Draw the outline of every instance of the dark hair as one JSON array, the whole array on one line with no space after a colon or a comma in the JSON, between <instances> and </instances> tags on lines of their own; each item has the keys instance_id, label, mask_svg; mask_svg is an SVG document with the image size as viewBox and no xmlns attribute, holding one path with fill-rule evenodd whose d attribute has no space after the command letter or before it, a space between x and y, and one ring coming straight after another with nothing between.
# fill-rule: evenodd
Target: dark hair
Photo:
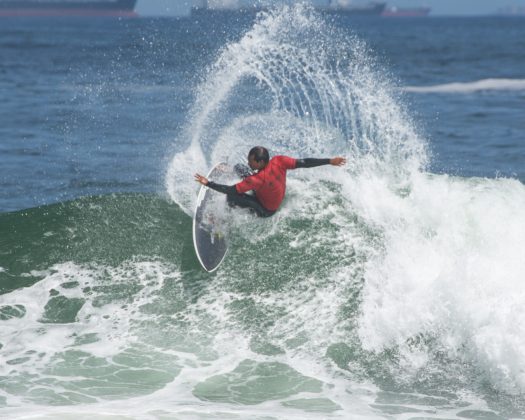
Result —
<instances>
[{"instance_id":1,"label":"dark hair","mask_svg":"<svg viewBox=\"0 0 525 420\"><path fill-rule=\"evenodd\" d=\"M267 149L261 146L257 146L255 147L254 147L249 151L248 158L253 157L254 160L258 163L262 161L268 164L269 160L269 153Z\"/></svg>"}]
</instances>

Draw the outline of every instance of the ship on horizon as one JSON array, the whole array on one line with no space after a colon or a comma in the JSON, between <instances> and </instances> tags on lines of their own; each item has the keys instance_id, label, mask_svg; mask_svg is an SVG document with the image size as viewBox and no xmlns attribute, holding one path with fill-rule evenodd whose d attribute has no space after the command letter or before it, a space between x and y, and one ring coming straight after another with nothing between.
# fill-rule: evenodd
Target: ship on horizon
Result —
<instances>
[{"instance_id":1,"label":"ship on horizon","mask_svg":"<svg viewBox=\"0 0 525 420\"><path fill-rule=\"evenodd\" d=\"M382 13L382 16L387 17L425 17L429 15L431 8L429 7L424 7L404 8L394 6L386 8Z\"/></svg>"},{"instance_id":2,"label":"ship on horizon","mask_svg":"<svg viewBox=\"0 0 525 420\"><path fill-rule=\"evenodd\" d=\"M191 16L208 15L217 15L240 14L255 14L261 11L265 11L269 8L257 4L253 4L236 1L222 1L194 0L191 9Z\"/></svg>"},{"instance_id":3,"label":"ship on horizon","mask_svg":"<svg viewBox=\"0 0 525 420\"><path fill-rule=\"evenodd\" d=\"M0 0L0 17L18 17L41 16L102 16L125 17L133 17L137 16L134 10L137 0Z\"/></svg>"},{"instance_id":4,"label":"ship on horizon","mask_svg":"<svg viewBox=\"0 0 525 420\"><path fill-rule=\"evenodd\" d=\"M319 7L323 12L343 14L345 15L368 16L380 16L386 8L386 2L378 2L374 1L366 3L359 3L355 4L350 0L331 0L327 6L323 6Z\"/></svg>"},{"instance_id":5,"label":"ship on horizon","mask_svg":"<svg viewBox=\"0 0 525 420\"><path fill-rule=\"evenodd\" d=\"M233 0L194 0L191 12L191 16L240 13L245 14L254 14L268 9L268 7L262 6L256 2ZM317 9L323 12L348 15L369 16L380 16L386 7L386 2L372 2L355 4L349 0L331 0L325 5L317 6Z\"/></svg>"},{"instance_id":6,"label":"ship on horizon","mask_svg":"<svg viewBox=\"0 0 525 420\"><path fill-rule=\"evenodd\" d=\"M495 14L498 16L517 17L524 17L525 15L525 6L519 6L513 5L515 6L506 6L501 8L497 10Z\"/></svg>"}]
</instances>

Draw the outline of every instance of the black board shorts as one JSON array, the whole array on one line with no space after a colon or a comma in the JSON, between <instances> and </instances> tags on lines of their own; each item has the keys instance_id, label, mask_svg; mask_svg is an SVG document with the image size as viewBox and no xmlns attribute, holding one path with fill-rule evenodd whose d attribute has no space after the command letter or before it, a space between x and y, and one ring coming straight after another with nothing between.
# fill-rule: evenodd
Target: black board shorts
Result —
<instances>
[{"instance_id":1,"label":"black board shorts","mask_svg":"<svg viewBox=\"0 0 525 420\"><path fill-rule=\"evenodd\" d=\"M243 194L227 194L227 200L228 204L232 207L236 207L247 208L254 213L259 217L269 217L275 214L276 210L269 210L262 206L262 205L257 199L254 195L250 195L245 193Z\"/></svg>"}]
</instances>

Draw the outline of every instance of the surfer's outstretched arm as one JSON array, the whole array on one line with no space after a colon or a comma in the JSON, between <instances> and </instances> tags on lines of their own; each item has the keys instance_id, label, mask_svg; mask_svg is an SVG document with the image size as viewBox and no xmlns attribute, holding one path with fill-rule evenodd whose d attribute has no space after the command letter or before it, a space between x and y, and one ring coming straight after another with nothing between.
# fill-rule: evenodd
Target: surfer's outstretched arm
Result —
<instances>
[{"instance_id":1,"label":"surfer's outstretched arm","mask_svg":"<svg viewBox=\"0 0 525 420\"><path fill-rule=\"evenodd\" d=\"M228 186L230 185L219 184L209 181L207 185L210 188L215 190L216 191L229 195L234 194L238 194L238 193L234 185Z\"/></svg>"},{"instance_id":2,"label":"surfer's outstretched arm","mask_svg":"<svg viewBox=\"0 0 525 420\"><path fill-rule=\"evenodd\" d=\"M328 165L328 164L336 166L343 166L346 162L346 158L342 157L335 157L333 158L329 158L321 159L313 158L297 159L295 168L310 168L324 165Z\"/></svg>"},{"instance_id":3,"label":"surfer's outstretched arm","mask_svg":"<svg viewBox=\"0 0 525 420\"><path fill-rule=\"evenodd\" d=\"M217 191L228 195L233 194L238 194L236 189L234 185L230 186L221 184L218 184L208 180L208 179L201 175L197 174L195 174L195 180L203 185L204 185Z\"/></svg>"}]
</instances>

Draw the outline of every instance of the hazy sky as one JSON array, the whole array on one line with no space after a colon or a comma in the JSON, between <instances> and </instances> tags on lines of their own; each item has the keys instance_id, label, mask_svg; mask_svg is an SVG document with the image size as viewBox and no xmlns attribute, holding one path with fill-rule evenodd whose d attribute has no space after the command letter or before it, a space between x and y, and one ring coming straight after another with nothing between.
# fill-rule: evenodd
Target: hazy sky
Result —
<instances>
[{"instance_id":1,"label":"hazy sky","mask_svg":"<svg viewBox=\"0 0 525 420\"><path fill-rule=\"evenodd\" d=\"M387 2L389 6L419 6L423 5L430 6L434 15L459 15L488 14L506 6L516 6L525 7L525 0L382 0ZM142 16L153 15L157 16L162 15L181 15L188 14L192 2L189 0L138 0L136 11ZM313 3L322 4L326 3L326 0L312 0ZM354 3L366 3L366 0L354 0Z\"/></svg>"}]
</instances>

